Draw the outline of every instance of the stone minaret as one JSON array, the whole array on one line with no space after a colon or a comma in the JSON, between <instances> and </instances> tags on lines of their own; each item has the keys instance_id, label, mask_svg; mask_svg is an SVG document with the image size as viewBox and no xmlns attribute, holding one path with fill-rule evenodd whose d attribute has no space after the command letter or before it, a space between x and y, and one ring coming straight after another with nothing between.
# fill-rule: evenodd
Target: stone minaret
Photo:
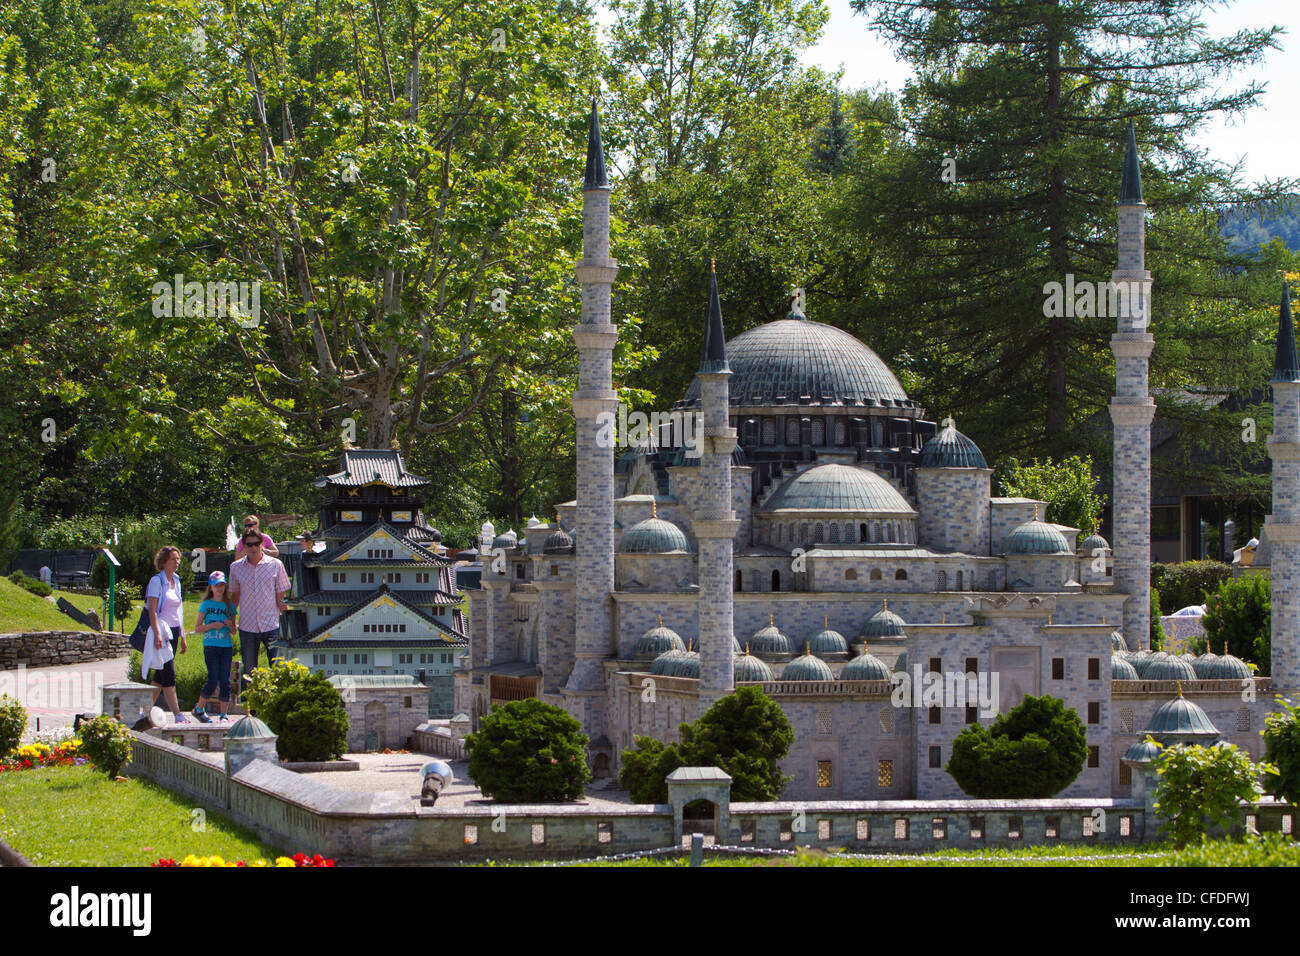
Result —
<instances>
[{"instance_id":1,"label":"stone minaret","mask_svg":"<svg viewBox=\"0 0 1300 956\"><path fill-rule=\"evenodd\" d=\"M1296 576L1300 568L1300 373L1288 290L1284 284L1281 305L1274 372L1271 381L1273 391L1274 427L1267 444L1272 464L1272 512L1266 520L1266 529L1272 548L1270 577L1272 587L1271 614L1272 678L1277 691L1293 692L1300 688L1300 577Z\"/></svg>"},{"instance_id":2,"label":"stone minaret","mask_svg":"<svg viewBox=\"0 0 1300 956\"><path fill-rule=\"evenodd\" d=\"M1110 340L1116 367L1116 395L1109 405L1114 429L1112 548L1115 592L1130 595L1123 608L1123 635L1129 649L1148 649L1150 630L1150 513L1151 490L1150 429L1156 407L1148 389L1148 361L1155 341L1148 330L1151 315L1150 276L1144 265L1145 204L1143 200L1134 131L1130 123L1118 207L1118 267L1112 274L1112 282L1139 294L1121 295L1117 331Z\"/></svg>"},{"instance_id":3,"label":"stone minaret","mask_svg":"<svg viewBox=\"0 0 1300 956\"><path fill-rule=\"evenodd\" d=\"M701 412L703 416L703 435L700 441L700 507L693 513L692 526L698 542L699 593L698 612L701 675L699 697L700 713L704 712L715 700L734 691L733 618L733 542L740 523L732 507L731 455L737 444L736 430L729 426L729 381L732 373L727 362L723 324L715 274L711 271L703 359L697 375L701 384Z\"/></svg>"},{"instance_id":4,"label":"stone minaret","mask_svg":"<svg viewBox=\"0 0 1300 956\"><path fill-rule=\"evenodd\" d=\"M609 256L610 192L595 100L591 110L583 199L583 258L575 270L582 288L580 321L573 334L579 353L578 387L572 400L576 425L577 504L575 525L576 579L574 665L564 689L567 710L582 722L587 733L594 737L604 731L604 684L601 661L609 656L612 636L612 594L615 582L614 499L613 447L600 440L602 414L615 415L618 397L612 387L612 357L618 333L611 321L611 288L619 268Z\"/></svg>"}]
</instances>

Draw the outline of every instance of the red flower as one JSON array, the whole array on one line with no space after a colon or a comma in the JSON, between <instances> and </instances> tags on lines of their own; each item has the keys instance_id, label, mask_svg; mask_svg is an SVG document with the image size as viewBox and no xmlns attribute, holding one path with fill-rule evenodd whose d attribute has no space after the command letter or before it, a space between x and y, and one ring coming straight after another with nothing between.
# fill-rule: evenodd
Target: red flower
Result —
<instances>
[{"instance_id":1,"label":"red flower","mask_svg":"<svg viewBox=\"0 0 1300 956\"><path fill-rule=\"evenodd\" d=\"M177 867L178 865L174 859L170 858L161 858L150 866L153 867Z\"/></svg>"}]
</instances>

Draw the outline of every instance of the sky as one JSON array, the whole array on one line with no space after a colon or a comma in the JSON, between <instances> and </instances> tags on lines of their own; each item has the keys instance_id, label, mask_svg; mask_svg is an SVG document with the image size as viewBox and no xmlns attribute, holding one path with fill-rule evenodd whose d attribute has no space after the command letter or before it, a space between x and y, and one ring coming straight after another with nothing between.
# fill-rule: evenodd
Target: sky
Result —
<instances>
[{"instance_id":1,"label":"sky","mask_svg":"<svg viewBox=\"0 0 1300 956\"><path fill-rule=\"evenodd\" d=\"M1281 49L1270 51L1261 63L1222 79L1228 89L1242 89L1253 79L1267 86L1255 109L1231 120L1218 118L1209 123L1195 141L1214 158L1231 165L1241 159L1243 183L1300 176L1300 92L1300 3L1290 0L1236 0L1205 11L1201 16L1211 37L1225 37L1240 29L1278 24L1288 31L1279 38ZM820 43L806 51L803 62L832 70L844 65L843 89L883 85L894 91L901 90L911 72L907 63L897 60L889 47L868 27L864 18L853 13L847 0L827 0L831 16Z\"/></svg>"}]
</instances>

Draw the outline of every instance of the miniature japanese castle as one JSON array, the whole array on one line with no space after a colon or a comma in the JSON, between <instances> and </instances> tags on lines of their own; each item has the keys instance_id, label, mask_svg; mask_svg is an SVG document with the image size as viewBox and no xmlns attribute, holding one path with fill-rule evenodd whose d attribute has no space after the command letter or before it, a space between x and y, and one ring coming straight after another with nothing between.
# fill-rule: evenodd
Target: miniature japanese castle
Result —
<instances>
[{"instance_id":1,"label":"miniature japanese castle","mask_svg":"<svg viewBox=\"0 0 1300 956\"><path fill-rule=\"evenodd\" d=\"M407 675L430 689L430 717L452 716L452 668L468 646L461 601L440 532L426 524L421 493L430 480L407 472L399 451L386 449L348 449L343 452L339 471L315 482L324 492L319 519L325 550L299 556L293 576L287 634L276 646L281 654L325 675Z\"/></svg>"}]
</instances>

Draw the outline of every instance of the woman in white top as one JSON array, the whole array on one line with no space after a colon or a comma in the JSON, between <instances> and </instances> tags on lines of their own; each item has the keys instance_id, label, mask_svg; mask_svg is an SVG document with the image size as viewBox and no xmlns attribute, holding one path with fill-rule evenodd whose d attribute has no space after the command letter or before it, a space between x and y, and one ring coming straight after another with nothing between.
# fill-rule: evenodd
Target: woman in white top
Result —
<instances>
[{"instance_id":1,"label":"woman in white top","mask_svg":"<svg viewBox=\"0 0 1300 956\"><path fill-rule=\"evenodd\" d=\"M159 689L155 705L162 699L178 724L189 721L181 712L176 694L175 659L178 641L180 654L188 650L183 628L183 593L180 579L177 572L181 558L180 550L173 546L165 546L155 554L154 565L161 572L150 580L145 593L151 629L146 636L142 665L143 677L152 672L151 684Z\"/></svg>"}]
</instances>

